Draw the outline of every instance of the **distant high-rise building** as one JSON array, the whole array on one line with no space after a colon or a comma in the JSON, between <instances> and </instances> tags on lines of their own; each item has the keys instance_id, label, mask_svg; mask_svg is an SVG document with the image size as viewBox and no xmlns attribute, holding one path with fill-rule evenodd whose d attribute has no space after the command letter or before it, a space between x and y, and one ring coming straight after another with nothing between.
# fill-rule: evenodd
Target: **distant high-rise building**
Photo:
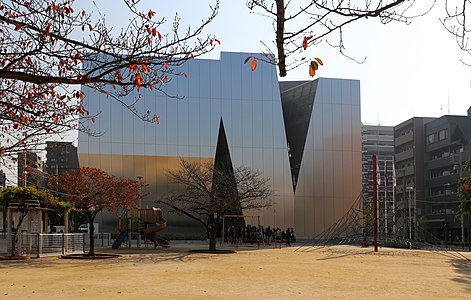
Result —
<instances>
[{"instance_id":1,"label":"distant high-rise building","mask_svg":"<svg viewBox=\"0 0 471 300\"><path fill-rule=\"evenodd\" d=\"M77 152L77 148L73 146L72 142L63 142L48 141L46 144L46 171L48 174L55 175L60 175L75 169L79 167Z\"/></svg>"},{"instance_id":2,"label":"distant high-rise building","mask_svg":"<svg viewBox=\"0 0 471 300\"><path fill-rule=\"evenodd\" d=\"M42 160L36 153L28 150L23 150L25 151L18 152L17 162L18 174L17 172L18 180L18 186L24 186L33 185L38 186L42 185L44 177L43 174Z\"/></svg>"},{"instance_id":3,"label":"distant high-rise building","mask_svg":"<svg viewBox=\"0 0 471 300\"><path fill-rule=\"evenodd\" d=\"M377 171L379 172L377 177L380 181L377 191L380 215L380 232L391 232L390 227L392 228L392 219L393 209L392 205L393 187L393 182L392 178L393 171L394 149L394 135L392 126L366 125L362 125L362 179L364 200L372 203L374 194L373 189L373 179L372 158L375 154L377 158ZM384 230L387 226L389 230Z\"/></svg>"}]
</instances>

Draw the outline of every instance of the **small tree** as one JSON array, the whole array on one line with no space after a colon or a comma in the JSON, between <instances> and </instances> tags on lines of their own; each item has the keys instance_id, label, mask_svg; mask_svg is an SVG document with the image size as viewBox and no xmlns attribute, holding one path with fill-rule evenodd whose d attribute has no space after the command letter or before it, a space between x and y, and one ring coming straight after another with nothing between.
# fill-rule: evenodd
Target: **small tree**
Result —
<instances>
[{"instance_id":1,"label":"small tree","mask_svg":"<svg viewBox=\"0 0 471 300\"><path fill-rule=\"evenodd\" d=\"M252 170L246 167L240 167L233 170L215 168L212 162L200 163L202 162L192 162L181 160L179 169L174 171L168 171L167 175L170 182L178 185L179 189L170 193L164 199L157 201L172 208L175 212L186 216L201 223L207 231L209 238L209 250L216 250L216 240L217 230L221 225L222 219L225 214L246 209L258 209L271 206L271 202L269 198L272 194L271 186L268 183L269 179L262 178L261 172Z\"/></svg>"},{"instance_id":2,"label":"small tree","mask_svg":"<svg viewBox=\"0 0 471 300\"><path fill-rule=\"evenodd\" d=\"M99 212L106 211L116 212L119 208L136 206L138 199L142 196L140 190L140 182L130 179L122 179L108 174L102 170L94 168L82 167L71 172L60 175L57 181L58 190L63 193L63 197L75 207L75 209L83 213L89 225L90 233L90 247L88 255L91 256L95 255L94 242L94 222L95 218ZM53 186L56 186L56 180L54 177L50 182Z\"/></svg>"},{"instance_id":3,"label":"small tree","mask_svg":"<svg viewBox=\"0 0 471 300\"><path fill-rule=\"evenodd\" d=\"M15 256L18 255L16 248L19 229L32 206L37 207L45 207L54 209L59 212L64 212L72 209L71 205L60 200L51 194L44 190L39 190L32 186L26 187L10 187L0 192L0 200L3 208L4 216L4 221L8 207L11 205L14 212L18 212L19 216L18 221L16 225L13 229L12 246L11 256Z\"/></svg>"}]
</instances>

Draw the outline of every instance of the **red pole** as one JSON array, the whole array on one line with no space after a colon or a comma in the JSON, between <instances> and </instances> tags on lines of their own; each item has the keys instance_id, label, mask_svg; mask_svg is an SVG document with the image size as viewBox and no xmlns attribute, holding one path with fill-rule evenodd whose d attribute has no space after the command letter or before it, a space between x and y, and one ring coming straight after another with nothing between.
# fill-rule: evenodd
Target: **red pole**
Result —
<instances>
[{"instance_id":1,"label":"red pole","mask_svg":"<svg viewBox=\"0 0 471 300\"><path fill-rule=\"evenodd\" d=\"M373 190L374 196L373 200L374 204L374 252L378 252L377 229L378 229L377 218L377 206L378 208L377 201L378 201L377 196L377 160L376 155L372 155L373 165Z\"/></svg>"}]
</instances>

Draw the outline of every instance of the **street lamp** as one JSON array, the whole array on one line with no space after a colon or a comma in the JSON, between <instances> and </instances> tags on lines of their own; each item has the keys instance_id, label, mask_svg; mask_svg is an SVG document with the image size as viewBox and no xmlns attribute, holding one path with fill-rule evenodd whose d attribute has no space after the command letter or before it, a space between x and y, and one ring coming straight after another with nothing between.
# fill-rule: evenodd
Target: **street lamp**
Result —
<instances>
[{"instance_id":1,"label":"street lamp","mask_svg":"<svg viewBox=\"0 0 471 300\"><path fill-rule=\"evenodd\" d=\"M409 227L409 245L411 250L412 248L412 243L411 245L412 237L412 219L411 214L412 216L411 201L411 191L415 190L414 189L414 187L409 187L405 188L408 190L408 203Z\"/></svg>"}]
</instances>

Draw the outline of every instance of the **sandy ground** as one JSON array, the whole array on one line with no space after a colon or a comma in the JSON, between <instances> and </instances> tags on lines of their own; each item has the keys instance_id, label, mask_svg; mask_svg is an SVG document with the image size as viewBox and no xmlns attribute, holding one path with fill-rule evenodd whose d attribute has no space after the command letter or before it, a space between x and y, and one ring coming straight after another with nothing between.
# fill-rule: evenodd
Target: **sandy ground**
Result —
<instances>
[{"instance_id":1,"label":"sandy ground","mask_svg":"<svg viewBox=\"0 0 471 300\"><path fill-rule=\"evenodd\" d=\"M449 254L426 251L415 251L380 248L378 253L374 253L372 248L362 248L347 246L340 246L324 248L267 248L263 249L249 248L240 249L234 254L215 255L211 254L194 254L187 252L191 248L202 248L203 245L174 244L170 249L119 250L120 257L104 260L66 260L55 257L17 261L0 261L0 299L212 299L374 299L467 299L471 299L471 262ZM464 253L470 260L471 253Z\"/></svg>"}]
</instances>

